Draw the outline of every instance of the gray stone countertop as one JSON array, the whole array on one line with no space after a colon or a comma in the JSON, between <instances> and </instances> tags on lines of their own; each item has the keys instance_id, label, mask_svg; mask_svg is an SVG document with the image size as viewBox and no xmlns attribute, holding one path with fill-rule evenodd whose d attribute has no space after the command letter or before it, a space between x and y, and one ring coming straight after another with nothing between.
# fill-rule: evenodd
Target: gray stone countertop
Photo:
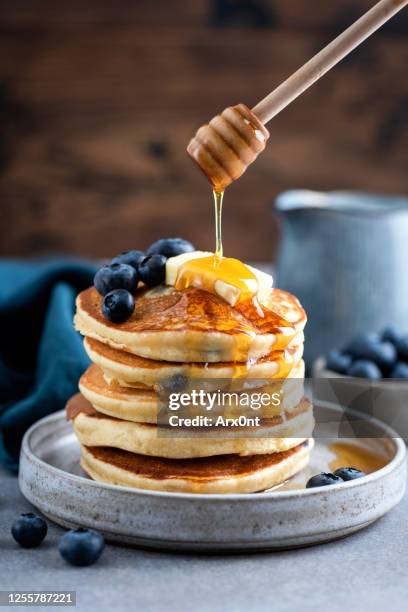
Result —
<instances>
[{"instance_id":1,"label":"gray stone countertop","mask_svg":"<svg viewBox=\"0 0 408 612\"><path fill-rule=\"evenodd\" d=\"M29 550L18 548L10 534L10 526L19 513L33 509L20 494L16 477L0 468L0 590L77 590L77 609L92 612L132 610L173 612L192 611L230 612L235 611L311 611L322 610L326 612L352 610L364 611L399 612L408 608L408 496L404 498L397 508L373 525L343 540L304 549L282 552L227 555L175 554L108 545L98 563L88 568L72 568L59 557L57 543L64 529L49 523L49 533L41 548Z\"/></svg>"}]
</instances>

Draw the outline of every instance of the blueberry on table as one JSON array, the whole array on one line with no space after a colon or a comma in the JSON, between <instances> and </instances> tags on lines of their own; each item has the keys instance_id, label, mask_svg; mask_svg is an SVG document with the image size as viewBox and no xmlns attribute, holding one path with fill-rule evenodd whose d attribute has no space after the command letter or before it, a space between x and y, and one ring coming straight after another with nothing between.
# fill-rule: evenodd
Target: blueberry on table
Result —
<instances>
[{"instance_id":1,"label":"blueberry on table","mask_svg":"<svg viewBox=\"0 0 408 612\"><path fill-rule=\"evenodd\" d=\"M94 279L94 285L97 291L103 296L115 289L124 289L132 293L136 290L138 279L137 271L131 265L120 263L114 263L112 264L104 265L96 272Z\"/></svg>"},{"instance_id":2,"label":"blueberry on table","mask_svg":"<svg viewBox=\"0 0 408 612\"><path fill-rule=\"evenodd\" d=\"M362 471L352 467L342 467L340 468L339 468L334 471L334 475L339 477L340 478L344 481L348 481L360 478L366 475L363 471Z\"/></svg>"},{"instance_id":3,"label":"blueberry on table","mask_svg":"<svg viewBox=\"0 0 408 612\"><path fill-rule=\"evenodd\" d=\"M104 296L102 304L102 315L108 320L114 323L121 323L129 319L134 310L135 304L134 299L130 292L123 289L117 289L110 292Z\"/></svg>"},{"instance_id":4,"label":"blueberry on table","mask_svg":"<svg viewBox=\"0 0 408 612\"><path fill-rule=\"evenodd\" d=\"M111 264L119 263L126 264L131 266L137 270L139 262L145 257L145 252L138 250L131 250L122 253L118 255L112 259Z\"/></svg>"},{"instance_id":5,"label":"blueberry on table","mask_svg":"<svg viewBox=\"0 0 408 612\"><path fill-rule=\"evenodd\" d=\"M140 279L149 287L154 287L164 282L166 275L166 263L167 259L164 255L158 254L154 254L146 257L141 261L138 267Z\"/></svg>"},{"instance_id":6,"label":"blueberry on table","mask_svg":"<svg viewBox=\"0 0 408 612\"><path fill-rule=\"evenodd\" d=\"M13 523L11 530L12 535L16 542L25 548L33 548L39 546L46 536L48 528L47 529L47 524L44 519L32 513L24 513Z\"/></svg>"},{"instance_id":7,"label":"blueberry on table","mask_svg":"<svg viewBox=\"0 0 408 612\"><path fill-rule=\"evenodd\" d=\"M347 348L347 352L357 359L367 360L375 363L379 368L385 372L389 371L395 363L397 356L397 352L395 346L390 342L381 342L379 338L376 334L368 334L357 337Z\"/></svg>"},{"instance_id":8,"label":"blueberry on table","mask_svg":"<svg viewBox=\"0 0 408 612\"><path fill-rule=\"evenodd\" d=\"M329 354L326 363L327 370L328 369L341 374L346 374L352 363L352 357L349 355L341 353L336 350L332 350Z\"/></svg>"},{"instance_id":9,"label":"blueberry on table","mask_svg":"<svg viewBox=\"0 0 408 612\"><path fill-rule=\"evenodd\" d=\"M195 247L188 241L184 239L180 238L167 238L158 240L151 245L149 247L146 252L146 255L150 255L157 254L163 255L168 258L176 256L185 253L194 251Z\"/></svg>"},{"instance_id":10,"label":"blueberry on table","mask_svg":"<svg viewBox=\"0 0 408 612\"><path fill-rule=\"evenodd\" d=\"M408 379L408 363L401 362L397 362L397 363L392 371L390 375L390 378L397 379Z\"/></svg>"},{"instance_id":11,"label":"blueberry on table","mask_svg":"<svg viewBox=\"0 0 408 612\"><path fill-rule=\"evenodd\" d=\"M361 359L354 362L349 369L347 373L350 376L375 380L382 379L382 374L380 370L376 364L368 360Z\"/></svg>"},{"instance_id":12,"label":"blueberry on table","mask_svg":"<svg viewBox=\"0 0 408 612\"><path fill-rule=\"evenodd\" d=\"M306 484L306 488L311 488L331 485L340 484L344 481L341 478L331 473L326 473L322 472L322 473L316 475L312 477L308 480Z\"/></svg>"},{"instance_id":13,"label":"blueberry on table","mask_svg":"<svg viewBox=\"0 0 408 612\"><path fill-rule=\"evenodd\" d=\"M63 559L72 565L79 566L89 566L98 560L103 551L105 544L103 536L99 533L95 531L83 528L69 531L62 536L59 543L59 552Z\"/></svg>"}]
</instances>

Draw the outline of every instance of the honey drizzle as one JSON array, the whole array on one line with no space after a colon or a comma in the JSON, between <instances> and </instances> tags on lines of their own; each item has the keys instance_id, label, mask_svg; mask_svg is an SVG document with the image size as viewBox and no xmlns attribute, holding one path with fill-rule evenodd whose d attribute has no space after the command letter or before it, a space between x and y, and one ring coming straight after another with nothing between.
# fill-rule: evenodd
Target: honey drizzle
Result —
<instances>
[{"instance_id":1,"label":"honey drizzle","mask_svg":"<svg viewBox=\"0 0 408 612\"><path fill-rule=\"evenodd\" d=\"M222 230L222 214L224 191L214 186L213 193L215 220L215 255L190 260L185 263L179 271L175 285L176 290L185 290L191 287L197 287L217 295L216 286L217 281L236 288L239 292L239 296L234 306L244 317L257 321L262 320L261 333L271 333L271 326L276 336L274 350L284 350L295 334L295 326L288 321L278 313L262 306L257 300L258 280L249 268L238 259L223 257ZM244 325L238 330L234 321L235 346L234 351L234 368L233 379L241 379L247 376L250 365L250 349L256 332ZM281 375L285 376L290 371L292 364L285 364L282 358L281 365ZM223 332L230 333L231 323L225 320L221 326ZM195 312L196 318L199 313Z\"/></svg>"},{"instance_id":2,"label":"honey drizzle","mask_svg":"<svg viewBox=\"0 0 408 612\"><path fill-rule=\"evenodd\" d=\"M219 261L223 256L222 231L222 210L224 194L224 191L218 191L214 189L213 192L214 203L215 219L215 233L216 243L215 252L215 256Z\"/></svg>"},{"instance_id":3,"label":"honey drizzle","mask_svg":"<svg viewBox=\"0 0 408 612\"><path fill-rule=\"evenodd\" d=\"M225 298L226 294L221 291L228 291L228 302L230 298L232 303L236 303L254 299L258 291L258 281L255 275L247 266L237 259L224 257L222 239L222 211L224 192L214 188L213 192L215 219L215 254L210 256L189 260L180 269L175 286L176 290L184 290L192 286L200 288ZM220 283L217 289L216 283Z\"/></svg>"}]
</instances>

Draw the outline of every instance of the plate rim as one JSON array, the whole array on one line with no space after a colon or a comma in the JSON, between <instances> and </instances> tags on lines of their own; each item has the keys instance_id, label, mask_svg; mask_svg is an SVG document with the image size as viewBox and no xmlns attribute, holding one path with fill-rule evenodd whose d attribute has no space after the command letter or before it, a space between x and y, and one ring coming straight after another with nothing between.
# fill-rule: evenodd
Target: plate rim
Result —
<instances>
[{"instance_id":1,"label":"plate rim","mask_svg":"<svg viewBox=\"0 0 408 612\"><path fill-rule=\"evenodd\" d=\"M171 492L136 488L99 482L82 476L68 472L47 462L36 455L30 445L30 440L37 430L45 424L60 420L66 414L64 409L41 418L31 425L24 435L20 453L20 461L23 453L29 461L43 466L57 476L67 478L74 482L97 488L101 488L126 494L169 498L177 500L212 500L216 502L234 501L242 503L265 500L270 501L275 499L284 500L321 494L322 490L328 490L325 486L295 490L288 490L252 493L218 493L214 494L202 493ZM357 410L352 409L349 413L369 421L381 429L384 433L383 437L392 440L395 448L395 455L385 466L361 478L342 483L341 487L331 487L330 491L334 492L341 490L359 487L386 476L390 472L398 468L401 463L405 460L407 452L404 440L390 427L378 419L371 417ZM323 405L333 410L340 410L341 406L325 401L315 401L315 405Z\"/></svg>"}]
</instances>

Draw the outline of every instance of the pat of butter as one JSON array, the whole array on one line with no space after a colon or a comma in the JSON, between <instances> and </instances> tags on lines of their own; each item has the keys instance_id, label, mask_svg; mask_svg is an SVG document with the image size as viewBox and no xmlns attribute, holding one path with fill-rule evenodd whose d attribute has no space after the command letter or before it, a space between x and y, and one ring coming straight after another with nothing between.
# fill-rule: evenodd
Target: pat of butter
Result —
<instances>
[{"instance_id":1,"label":"pat of butter","mask_svg":"<svg viewBox=\"0 0 408 612\"><path fill-rule=\"evenodd\" d=\"M233 307L238 302L241 295L241 290L236 286L230 284L218 279L214 284L214 289L216 294L223 299Z\"/></svg>"},{"instance_id":2,"label":"pat of butter","mask_svg":"<svg viewBox=\"0 0 408 612\"><path fill-rule=\"evenodd\" d=\"M261 300L269 294L273 280L270 275L245 264L236 259L230 258L216 258L213 253L196 251L198 252L187 253L168 259L166 266L166 284L171 285L180 291L189 287L200 288L219 296L233 307L240 301L246 300L256 296Z\"/></svg>"},{"instance_id":3,"label":"pat of butter","mask_svg":"<svg viewBox=\"0 0 408 612\"><path fill-rule=\"evenodd\" d=\"M194 251L185 253L169 258L166 263L166 274L165 283L166 285L175 286L179 272L183 265L187 262L191 260L209 257L214 254L210 252Z\"/></svg>"}]
</instances>

